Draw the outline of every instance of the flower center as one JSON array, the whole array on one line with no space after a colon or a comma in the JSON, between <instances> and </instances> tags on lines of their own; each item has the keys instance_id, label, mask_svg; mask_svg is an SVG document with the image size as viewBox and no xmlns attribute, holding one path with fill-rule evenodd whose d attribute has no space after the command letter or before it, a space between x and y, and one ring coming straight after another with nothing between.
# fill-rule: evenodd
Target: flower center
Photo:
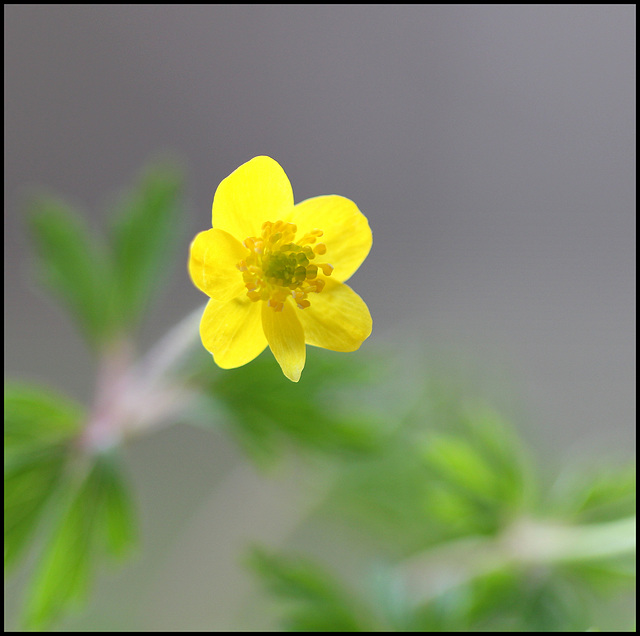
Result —
<instances>
[{"instance_id":1,"label":"flower center","mask_svg":"<svg viewBox=\"0 0 640 636\"><path fill-rule=\"evenodd\" d=\"M260 237L248 237L243 244L249 251L247 257L239 262L236 267L241 271L247 290L247 296L254 302L263 300L276 311L282 311L287 298L291 296L299 308L303 309L311 305L307 297L309 293L320 293L324 287L325 281L317 278L319 268L325 276L330 276L333 270L332 266L326 263L311 263L315 256L326 254L326 246L322 243L314 244L324 233L316 228L295 241L296 225L279 220L274 223L268 221L264 223Z\"/></svg>"}]
</instances>

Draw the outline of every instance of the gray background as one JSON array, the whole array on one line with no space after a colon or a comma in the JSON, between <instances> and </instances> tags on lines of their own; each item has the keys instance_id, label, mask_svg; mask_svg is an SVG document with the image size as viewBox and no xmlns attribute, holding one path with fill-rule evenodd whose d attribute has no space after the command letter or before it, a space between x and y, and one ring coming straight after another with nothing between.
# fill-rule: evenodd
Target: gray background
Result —
<instances>
[{"instance_id":1,"label":"gray background","mask_svg":"<svg viewBox=\"0 0 640 636\"><path fill-rule=\"evenodd\" d=\"M352 197L371 221L375 246L352 285L367 301L374 319L374 333L365 348L388 342L404 348L423 341L440 361L462 356L482 370L499 369L530 413L529 435L550 455L571 456L588 452L632 455L635 420L635 5L275 6L134 6L5 5L5 374L42 381L86 400L90 397L92 361L61 311L33 288L21 206L29 186L44 185L79 205L95 227L102 225L111 193L127 184L147 159L167 149L183 159L188 170L187 215L181 247L184 262L190 237L209 226L212 196L219 181L252 156L266 153L279 161L292 181L296 200L330 192ZM213 529L205 509L165 563L145 603L131 601L142 627L222 628L233 624L226 594L238 575L230 564L224 585L205 566ZM230 479L229 504L255 476L228 477L241 466L233 448L224 441L182 429L163 433L133 451L140 486L156 528L183 515L183 509L160 513L167 489L183 493L178 508L196 500L193 489L210 489L209 480ZM203 300L180 266L142 336L146 345ZM239 507L235 524L261 524L267 533L274 509L262 519L255 505L250 517ZM169 541L171 530L158 530L147 542L151 554ZM218 526L215 543L223 553L225 529ZM211 554L211 568L220 568L221 557ZM239 535L231 516L228 537ZM202 588L220 600L212 606Z\"/></svg>"}]
</instances>

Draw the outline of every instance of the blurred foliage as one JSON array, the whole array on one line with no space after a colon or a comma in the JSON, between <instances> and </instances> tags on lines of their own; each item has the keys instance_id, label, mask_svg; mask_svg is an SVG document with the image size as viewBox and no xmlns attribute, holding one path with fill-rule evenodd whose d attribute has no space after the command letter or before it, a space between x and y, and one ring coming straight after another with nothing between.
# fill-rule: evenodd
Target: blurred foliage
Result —
<instances>
[{"instance_id":1,"label":"blurred foliage","mask_svg":"<svg viewBox=\"0 0 640 636\"><path fill-rule=\"evenodd\" d=\"M20 557L30 546L39 553L24 620L26 628L43 630L64 611L69 603L85 598L94 568L93 562L101 552L114 557L123 556L133 544L136 526L128 487L123 481L116 459L107 455L83 456L76 444L86 416L81 408L64 397L32 386L8 385L5 389L5 454L4 475L5 497L5 575L14 569Z\"/></svg>"},{"instance_id":2,"label":"blurred foliage","mask_svg":"<svg viewBox=\"0 0 640 636\"><path fill-rule=\"evenodd\" d=\"M586 599L573 584L565 580L556 572L540 572L533 576L523 572L507 569L466 582L436 598L432 602L419 605L408 616L407 631L475 631L502 632L507 631L524 632L585 631L591 626Z\"/></svg>"},{"instance_id":3,"label":"blurred foliage","mask_svg":"<svg viewBox=\"0 0 640 636\"><path fill-rule=\"evenodd\" d=\"M317 530L332 529L338 553L353 555L356 571L335 571L307 557L254 548L247 562L280 609L280 628L289 631L582 631L598 628L596 610L606 606L606 594L630 591L635 580L635 466L567 468L549 489L511 423L492 409L473 401L458 380L407 371L405 358L394 364L393 355L339 354L309 347L305 372L297 385L284 377L272 355L263 355L244 367L222 372L201 347L164 379L167 388L187 389L194 398L176 419L224 429L261 469L288 457L302 457L305 472L329 487L307 521ZM120 559L136 545L137 525L130 487L123 476L121 449L90 444L84 435L95 414L63 396L36 386L5 384L5 576L28 564L23 628L46 632L72 607L86 601L96 568L103 558ZM52 196L32 201L29 219L44 285L59 297L104 363L110 346L131 338L171 262L179 219L180 172L164 163L146 169L134 187L120 200L104 240L93 236L75 212ZM561 538L567 554L547 550Z\"/></svg>"},{"instance_id":4,"label":"blurred foliage","mask_svg":"<svg viewBox=\"0 0 640 636\"><path fill-rule=\"evenodd\" d=\"M66 483L60 495L59 518L54 522L53 533L46 544L36 572L32 591L26 611L25 624L30 629L42 630L59 617L68 604L85 600L95 567L95 561L103 554L118 558L125 555L134 542L136 526L129 497L128 488L123 481L118 467L110 457L99 456L89 470L80 480Z\"/></svg>"},{"instance_id":5,"label":"blurred foliage","mask_svg":"<svg viewBox=\"0 0 640 636\"><path fill-rule=\"evenodd\" d=\"M284 620L284 628L288 631L339 631L343 632L366 631L373 631L374 624L369 619L364 607L354 598L332 577L317 565L303 559L287 559L269 554L265 551L257 548L251 553L247 564L259 574L268 590L273 594L290 602L291 610Z\"/></svg>"},{"instance_id":6,"label":"blurred foliage","mask_svg":"<svg viewBox=\"0 0 640 636\"><path fill-rule=\"evenodd\" d=\"M588 603L594 599L555 572L543 573L535 578L516 571L502 571L467 581L439 595L428 603L412 604L390 573L383 599L365 591L358 599L353 590L347 588L329 574L318 564L303 558L269 555L268 559L254 560L250 563L266 590L277 599L283 616L278 626L284 631L444 632L585 631L590 628Z\"/></svg>"},{"instance_id":7,"label":"blurred foliage","mask_svg":"<svg viewBox=\"0 0 640 636\"><path fill-rule=\"evenodd\" d=\"M520 442L497 414L483 406L473 411L459 406L462 402L453 406L448 417L426 422L421 419L422 406L412 413L387 437L383 451L344 464L328 501L334 514L346 516L381 541L387 541L399 555L425 548L442 541L471 534L489 535L524 511L535 498L536 483L531 470L531 463ZM420 401L431 399L421 396Z\"/></svg>"},{"instance_id":8,"label":"blurred foliage","mask_svg":"<svg viewBox=\"0 0 640 636\"><path fill-rule=\"evenodd\" d=\"M27 385L5 384L5 576L13 571L30 550L37 554L22 623L29 629L46 630L67 608L86 598L97 560L103 554L116 559L126 555L135 541L136 525L129 488L123 479L116 450L89 453L82 445L82 433L90 417L81 406L51 391ZM171 164L158 162L147 167L116 209L108 240L93 236L75 211L53 196L39 196L29 203L28 225L37 251L40 282L62 301L91 346L103 354L116 340L130 337L171 263L179 225L178 208L182 179L180 172Z\"/></svg>"},{"instance_id":9,"label":"blurred foliage","mask_svg":"<svg viewBox=\"0 0 640 636\"><path fill-rule=\"evenodd\" d=\"M586 522L606 521L615 518L635 514L636 506L636 465L613 467L600 462L591 462L591 464L574 467L557 482L551 494L549 505L549 510L570 514L575 521Z\"/></svg>"},{"instance_id":10,"label":"blurred foliage","mask_svg":"<svg viewBox=\"0 0 640 636\"><path fill-rule=\"evenodd\" d=\"M219 422L218 413L222 408L222 425L238 442L254 461L263 466L269 465L281 457L286 450L310 450L356 456L369 453L380 447L384 436L378 415L359 406L355 408L348 396L362 387L371 385L379 369L374 360L356 356L346 357L308 346L308 363L299 382L294 384L277 372L278 366L272 355L263 354L250 364L239 368L221 372L213 363L211 355L199 350L190 385L203 394L204 422ZM207 405L213 409L213 416L208 417Z\"/></svg>"},{"instance_id":11,"label":"blurred foliage","mask_svg":"<svg viewBox=\"0 0 640 636\"><path fill-rule=\"evenodd\" d=\"M108 241L99 239L91 234L79 214L68 205L49 195L41 195L29 202L29 226L37 251L40 282L59 298L76 321L87 340L95 348L99 348L130 330L136 324L173 260L171 256L179 223L178 200L182 185L182 178L177 168L165 163L157 163L147 168L116 210Z\"/></svg>"},{"instance_id":12,"label":"blurred foliage","mask_svg":"<svg viewBox=\"0 0 640 636\"><path fill-rule=\"evenodd\" d=\"M159 164L146 170L133 190L126 194L116 210L110 236L113 256L114 286L117 309L116 320L124 328L137 323L150 301L154 292L158 291L162 278L161 274L167 271L173 260L174 249L181 225L179 212L178 201L182 188L182 177L175 167Z\"/></svg>"},{"instance_id":13,"label":"blurred foliage","mask_svg":"<svg viewBox=\"0 0 640 636\"><path fill-rule=\"evenodd\" d=\"M49 196L41 196L31 203L29 216L31 233L34 239L39 257L39 274L41 283L57 295L77 322L84 336L95 347L112 335L113 302L113 282L105 247L94 239L80 217L67 205Z\"/></svg>"},{"instance_id":14,"label":"blurred foliage","mask_svg":"<svg viewBox=\"0 0 640 636\"><path fill-rule=\"evenodd\" d=\"M343 462L334 478L334 486L313 518L313 524L340 538L351 550L364 551L355 581L348 587L311 560L285 554L270 554L267 567L264 561L252 562L254 571L281 608L280 628L296 632L301 624L309 631L344 631L342 619L320 619L320 600L308 598L308 580L332 581L335 596L356 599L357 616L367 616L367 624L358 623L358 631L584 631L594 627L598 609L606 607L607 592L631 591L635 580L635 548L619 550L598 545L563 559L528 552L529 548L515 533L521 520L543 519L573 530L578 543L591 528L600 528L604 541L617 542L619 527L625 527L625 541L635 535L635 468L629 465L605 471L581 471L562 478L563 488L555 484L551 493L544 492L532 461L508 424L486 406L470 407L462 394L441 393L426 381L425 391L385 444L384 451ZM554 536L524 534L529 543L554 541ZM306 578L298 583L297 570L302 567ZM342 574L354 579L352 571Z\"/></svg>"},{"instance_id":15,"label":"blurred foliage","mask_svg":"<svg viewBox=\"0 0 640 636\"><path fill-rule=\"evenodd\" d=\"M4 513L5 553L5 573L11 570L33 534L35 527L62 478L71 440L80 427L82 412L80 407L54 394L30 387L11 384L5 385L4 412L4 480L5 490Z\"/></svg>"}]
</instances>

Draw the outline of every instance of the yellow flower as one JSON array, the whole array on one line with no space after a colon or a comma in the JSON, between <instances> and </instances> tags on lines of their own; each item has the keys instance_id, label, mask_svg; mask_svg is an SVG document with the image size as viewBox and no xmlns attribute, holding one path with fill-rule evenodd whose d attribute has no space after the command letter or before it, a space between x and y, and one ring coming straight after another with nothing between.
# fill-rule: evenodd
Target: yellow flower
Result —
<instances>
[{"instance_id":1,"label":"yellow flower","mask_svg":"<svg viewBox=\"0 0 640 636\"><path fill-rule=\"evenodd\" d=\"M215 193L212 210L212 229L198 233L191 245L189 263L190 276L197 287L210 297L200 324L200 333L203 344L220 367L227 369L244 365L259 355L268 344L285 375L294 382L298 381L305 363L305 344L343 352L355 351L371 333L372 320L365 302L344 282L358 269L371 248L372 236L367 220L352 201L338 195L318 196L294 205L291 184L281 166L269 157L259 156L242 165L220 183Z\"/></svg>"}]
</instances>

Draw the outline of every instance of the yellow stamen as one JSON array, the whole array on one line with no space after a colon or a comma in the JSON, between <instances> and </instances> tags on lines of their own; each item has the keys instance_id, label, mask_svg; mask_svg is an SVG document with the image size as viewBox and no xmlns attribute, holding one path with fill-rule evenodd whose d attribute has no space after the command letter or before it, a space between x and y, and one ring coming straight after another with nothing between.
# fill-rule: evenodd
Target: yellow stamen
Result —
<instances>
[{"instance_id":1,"label":"yellow stamen","mask_svg":"<svg viewBox=\"0 0 640 636\"><path fill-rule=\"evenodd\" d=\"M260 237L248 237L243 244L249 251L248 256L236 265L242 275L249 299L255 302L263 300L276 312L282 311L286 300L291 296L299 309L305 309L311 304L307 297L309 293L320 293L325 285L324 279L317 279L319 268L325 276L330 276L334 268L328 263L310 263L316 256L325 254L327 249L325 244L319 243L311 247L323 234L322 230L315 229L295 241L297 225L279 220L275 222L267 221L263 223Z\"/></svg>"}]
</instances>

